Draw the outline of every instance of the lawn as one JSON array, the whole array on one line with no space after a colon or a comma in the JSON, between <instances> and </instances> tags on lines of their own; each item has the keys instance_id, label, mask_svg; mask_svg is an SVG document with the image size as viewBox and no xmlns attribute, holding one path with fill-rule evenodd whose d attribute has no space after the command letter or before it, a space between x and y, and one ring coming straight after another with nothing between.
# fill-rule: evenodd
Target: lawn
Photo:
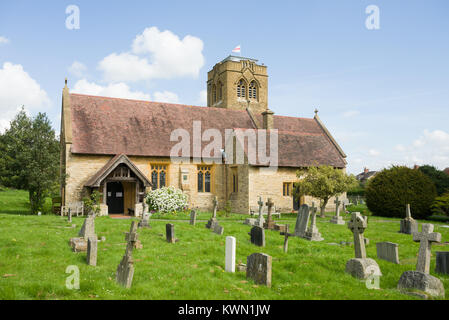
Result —
<instances>
[{"instance_id":1,"label":"lawn","mask_svg":"<svg viewBox=\"0 0 449 320\"><path fill-rule=\"evenodd\" d=\"M405 270L414 270L419 246L410 235L399 234L399 220L371 216L365 236L371 240L366 250L369 257L376 258L376 241L391 241L399 244L400 266L377 259L382 272L379 290L369 290L364 283L344 273L346 261L355 256L353 246L328 244L352 241L352 234L347 227L328 223L330 217L317 219L317 225L325 240L321 242L312 242L299 238L290 237L288 254L283 252L283 238L277 231L266 231L266 248L260 248L250 244L248 232L250 228L234 218L219 218L224 228L224 235L220 236L205 228L206 221L197 221L197 226L192 226L178 216L178 220L174 220L176 237L181 241L171 245L165 241L165 220L151 220L152 228L137 230L144 249L134 250L135 270L132 288L124 289L115 283L115 271L125 251L124 233L128 231L132 220L98 217L95 222L97 235L106 237L106 242L99 242L97 267L86 265L86 253L73 253L68 244L69 239L76 236L85 218L74 216L72 224L67 223L66 218L50 215L37 216L0 213L0 299L192 299L196 300L219 299L253 300L258 299L416 299L396 291L397 282ZM251 280L247 280L244 272L224 273L225 253L225 238L230 235L235 236L237 240L236 261L246 263L246 256L256 252L262 252L273 256L272 288L258 286ZM66 268L71 265L79 266L80 273L80 290L66 289ZM449 244L432 246L431 274L440 278L448 291L449 277L435 274L435 251L449 251ZM441 227L443 223L435 223L435 231L442 233L444 242L449 238L448 229ZM295 224L294 216L280 219L279 223L289 223L292 231Z\"/></svg>"}]
</instances>

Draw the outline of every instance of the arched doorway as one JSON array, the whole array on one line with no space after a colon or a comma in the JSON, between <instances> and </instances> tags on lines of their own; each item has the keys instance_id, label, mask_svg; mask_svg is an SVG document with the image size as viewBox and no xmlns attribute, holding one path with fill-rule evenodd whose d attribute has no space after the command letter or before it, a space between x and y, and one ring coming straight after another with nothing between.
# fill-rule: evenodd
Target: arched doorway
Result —
<instances>
[{"instance_id":1,"label":"arched doorway","mask_svg":"<svg viewBox=\"0 0 449 320\"><path fill-rule=\"evenodd\" d=\"M108 213L111 214L123 214L124 212L124 191L123 186L121 182L108 182L107 185L107 197Z\"/></svg>"}]
</instances>

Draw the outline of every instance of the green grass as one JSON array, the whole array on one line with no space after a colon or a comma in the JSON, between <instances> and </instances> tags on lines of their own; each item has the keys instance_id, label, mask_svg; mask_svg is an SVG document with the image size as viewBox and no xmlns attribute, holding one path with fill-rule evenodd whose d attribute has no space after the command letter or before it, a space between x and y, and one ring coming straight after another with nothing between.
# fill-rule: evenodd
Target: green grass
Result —
<instances>
[{"instance_id":1,"label":"green grass","mask_svg":"<svg viewBox=\"0 0 449 320\"><path fill-rule=\"evenodd\" d=\"M70 237L76 237L85 218L73 217L74 229L62 217L50 215L36 216L14 214L14 204L26 210L26 203L22 203L25 193L15 190L17 196L0 194L1 201L7 198L14 203L0 206L0 299L192 299L196 300L219 299L253 300L292 299L395 299L417 299L397 292L396 287L402 272L415 269L419 244L412 241L411 235L398 234L399 220L392 218L371 217L365 235L370 241L367 250L368 257L375 258L383 274L380 281L380 290L369 290L364 283L345 273L345 263L354 256L353 246L329 245L343 241L353 241L352 234L347 227L328 223L330 214L325 219L317 218L318 227L325 240L321 242L310 242L303 239L290 237L288 254L283 252L283 237L276 231L266 231L266 248L259 248L250 243L248 234L250 227L243 225L239 215L219 219L225 230L222 237L205 228L205 224L211 213L201 212L196 226L189 226L187 213L174 219L176 237L181 240L175 244L165 242L165 220L151 219L152 228L137 230L144 249L134 250L135 270L132 288L125 289L115 283L115 271L125 251L124 233L129 230L131 220L112 219L108 217L98 217L95 222L97 236L106 236L106 242L99 242L97 267L86 265L86 253L73 253L68 244ZM242 272L230 273L224 272L225 252L225 238L228 234L237 238L236 261L245 263L248 255L260 251L273 256L272 288L256 285ZM376 242L391 241L399 244L400 266L376 258ZM66 289L66 268L71 265L79 266L80 273L80 290ZM449 276L435 274L435 251L449 251L449 244L432 246L431 274L440 278L448 289ZM435 222L435 231L442 233L443 241L449 237L449 230L441 227L443 223ZM293 231L296 216L283 215L279 223L288 223ZM350 215L343 215L347 221Z\"/></svg>"},{"instance_id":2,"label":"green grass","mask_svg":"<svg viewBox=\"0 0 449 320\"><path fill-rule=\"evenodd\" d=\"M0 190L0 213L11 214L30 214L30 210L29 195L27 191L21 190L10 189ZM50 197L45 199L44 209L42 210L43 214L50 213L52 204Z\"/></svg>"}]
</instances>

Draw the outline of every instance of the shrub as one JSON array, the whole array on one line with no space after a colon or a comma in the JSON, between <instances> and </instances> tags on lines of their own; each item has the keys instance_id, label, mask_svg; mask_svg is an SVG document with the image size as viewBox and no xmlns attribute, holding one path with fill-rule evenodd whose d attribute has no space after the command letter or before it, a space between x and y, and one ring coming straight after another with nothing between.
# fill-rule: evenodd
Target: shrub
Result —
<instances>
[{"instance_id":1,"label":"shrub","mask_svg":"<svg viewBox=\"0 0 449 320\"><path fill-rule=\"evenodd\" d=\"M430 207L436 196L436 188L432 180L420 171L411 169L404 166L394 166L388 169L384 169L371 179L370 183L366 187L365 194L367 208L376 216L405 218L406 204L409 203L411 207L412 216L416 218L427 218L431 213Z\"/></svg>"},{"instance_id":2,"label":"shrub","mask_svg":"<svg viewBox=\"0 0 449 320\"><path fill-rule=\"evenodd\" d=\"M84 197L83 199L84 205L84 209L87 214L92 214L96 217L100 212L101 210L100 205L100 199L101 195L98 190L94 190L89 197Z\"/></svg>"},{"instance_id":3,"label":"shrub","mask_svg":"<svg viewBox=\"0 0 449 320\"><path fill-rule=\"evenodd\" d=\"M433 166L427 165L423 165L425 166L421 166L417 169L429 177L434 183L436 187L437 193L440 197L443 193L449 192L449 175L448 175L444 172L439 170Z\"/></svg>"},{"instance_id":4,"label":"shrub","mask_svg":"<svg viewBox=\"0 0 449 320\"><path fill-rule=\"evenodd\" d=\"M443 196L436 197L431 207L433 215L439 215L443 214L444 215L449 216L449 192L442 195Z\"/></svg>"},{"instance_id":5,"label":"shrub","mask_svg":"<svg viewBox=\"0 0 449 320\"><path fill-rule=\"evenodd\" d=\"M146 197L146 202L149 206L149 210L157 212L164 214L169 213L177 213L175 212L186 210L188 205L187 200L187 196L180 190L170 186L171 187L164 187L159 189L153 190L148 193Z\"/></svg>"}]
</instances>

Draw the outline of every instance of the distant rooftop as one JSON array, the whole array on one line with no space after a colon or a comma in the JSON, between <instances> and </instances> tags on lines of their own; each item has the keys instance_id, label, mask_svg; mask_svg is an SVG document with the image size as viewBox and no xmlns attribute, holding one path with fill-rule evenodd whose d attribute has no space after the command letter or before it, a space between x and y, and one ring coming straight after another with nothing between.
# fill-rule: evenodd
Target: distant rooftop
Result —
<instances>
[{"instance_id":1,"label":"distant rooftop","mask_svg":"<svg viewBox=\"0 0 449 320\"><path fill-rule=\"evenodd\" d=\"M238 62L244 60L249 60L249 61L257 63L259 61L256 59L249 58L238 56L229 55L228 57L221 61L224 62L229 61L233 61Z\"/></svg>"}]
</instances>

